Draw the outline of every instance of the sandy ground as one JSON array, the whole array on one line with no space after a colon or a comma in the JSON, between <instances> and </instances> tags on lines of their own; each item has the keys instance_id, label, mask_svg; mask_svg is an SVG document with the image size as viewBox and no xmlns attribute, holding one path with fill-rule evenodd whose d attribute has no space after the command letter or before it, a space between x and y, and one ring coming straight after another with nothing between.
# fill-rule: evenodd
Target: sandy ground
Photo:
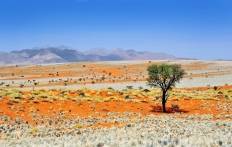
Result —
<instances>
[{"instance_id":1,"label":"sandy ground","mask_svg":"<svg viewBox=\"0 0 232 147\"><path fill-rule=\"evenodd\" d=\"M204 78L206 77L197 77L193 79L188 79L186 78L181 81L181 82L176 84L176 87L179 88L196 87L215 86L222 86L226 84L231 85L232 85L232 74L230 75L226 75L210 77ZM126 89L127 86L133 86L133 88L138 89L140 86L144 88L145 89L149 89L152 87L147 86L146 81L139 81L137 82L130 82L112 83L93 84L84 84L86 85L80 84L75 84L66 86L64 87L68 89L79 89L83 87L86 87L92 89L101 89L105 88L112 87L113 89L120 90ZM43 88L48 89L57 88L61 88L65 86L44 86ZM22 88L23 89L33 89L31 88ZM20 88L18 88L18 89L22 89Z\"/></svg>"},{"instance_id":2,"label":"sandy ground","mask_svg":"<svg viewBox=\"0 0 232 147\"><path fill-rule=\"evenodd\" d=\"M216 146L220 145L227 146L231 145L231 131L227 131L231 128L232 112L231 114L232 107L231 103L232 95L232 61L208 61L186 60L172 60L170 61L128 61L98 62L89 62L57 64L48 64L39 66L35 65L15 67L16 66L6 66L0 67L0 146L79 146L91 146L89 143L96 147L102 138L107 138L106 141L116 134L114 130L110 136L109 131L115 128L122 131L123 137L119 136L118 140L104 143L111 146L125 146L151 146L150 141L150 136L154 136L158 134L162 138L152 137L157 146L162 146L173 143L177 146ZM176 63L181 64L183 68L188 74L175 86L179 88L173 89L166 107L168 112L163 114L161 103L160 94L158 89L152 89L146 85L147 72L146 70L149 65L162 63L163 62L170 64ZM180 144L173 140L168 142L164 132L171 131L167 134L175 132L177 126L183 136L175 138ZM105 130L105 136L96 131L95 136L98 136L95 143L91 140L93 132L98 126L100 132ZM141 142L135 143L133 142L127 143L132 137L141 138ZM72 138L76 138L76 140L64 139L68 134ZM152 91L137 90L140 86ZM133 90L124 90L128 86L133 86ZM158 130L150 134L152 126ZM179 106L179 109L173 109L173 104ZM18 86L21 84L25 85L21 88ZM105 80L100 81L104 75ZM119 91L108 89L110 87ZM45 137L42 142L41 135ZM140 136L146 132L147 135ZM195 132L190 135L188 132ZM138 136L134 136L136 131ZM40 129L42 125L44 129ZM204 134L199 135L199 132Z\"/></svg>"},{"instance_id":3,"label":"sandy ground","mask_svg":"<svg viewBox=\"0 0 232 147\"><path fill-rule=\"evenodd\" d=\"M94 89L100 89L110 87L120 90L126 88L126 86L132 86L135 88L141 87L149 89L150 87L146 86L147 73L146 69L149 65L154 64L164 63L173 64L181 64L183 69L187 72L187 75L182 79L180 83L177 83L176 87L188 87L215 86L223 85L227 84L232 85L232 61L213 61L191 60L165 60L149 61L145 60L141 61L137 60L138 61L116 61L94 62L87 62L56 64L32 65L22 65L18 67L12 66L6 66L0 67L0 83L4 81L4 84L0 85L0 88L13 88L20 89L19 85L22 84L24 85L22 89L42 88L57 88L59 87L76 88L86 87ZM64 82L59 82L59 79L63 81L68 79L72 79L73 80L68 82L67 86L64 86ZM99 81L103 75L107 79L103 82L99 82ZM34 82L28 82L28 80L33 80L39 84L34 86ZM85 78L85 81L79 81L80 78ZM112 72L111 76L107 75ZM59 73L58 77L55 73ZM53 83L49 83L49 82L54 81ZM23 78L19 77L23 75ZM7 87L6 85L11 85ZM94 84L91 82L94 81Z\"/></svg>"}]
</instances>

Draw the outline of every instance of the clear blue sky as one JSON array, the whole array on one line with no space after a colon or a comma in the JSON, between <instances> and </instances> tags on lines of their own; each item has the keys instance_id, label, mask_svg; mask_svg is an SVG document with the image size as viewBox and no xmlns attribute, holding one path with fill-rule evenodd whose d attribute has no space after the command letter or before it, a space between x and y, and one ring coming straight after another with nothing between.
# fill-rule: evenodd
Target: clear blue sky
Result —
<instances>
[{"instance_id":1,"label":"clear blue sky","mask_svg":"<svg viewBox=\"0 0 232 147\"><path fill-rule=\"evenodd\" d=\"M8 52L14 50L19 50L29 48L47 46L45 45L56 46L63 45L72 47L81 51L92 48L100 47L108 49L114 49L118 48L129 49L134 49L138 51L144 51L165 52L180 57L191 57L199 59L214 59L219 58L232 59L232 0L0 0L0 51Z\"/></svg>"}]
</instances>

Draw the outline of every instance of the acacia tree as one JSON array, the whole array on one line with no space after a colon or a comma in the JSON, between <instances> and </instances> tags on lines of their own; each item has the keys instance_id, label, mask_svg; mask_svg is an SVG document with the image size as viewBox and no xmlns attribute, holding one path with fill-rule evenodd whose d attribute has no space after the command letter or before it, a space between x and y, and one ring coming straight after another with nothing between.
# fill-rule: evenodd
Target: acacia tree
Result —
<instances>
[{"instance_id":1,"label":"acacia tree","mask_svg":"<svg viewBox=\"0 0 232 147\"><path fill-rule=\"evenodd\" d=\"M147 85L152 87L156 87L161 88L162 92L162 102L163 112L166 112L166 108L165 106L168 99L168 93L174 86L175 88L175 84L179 82L183 77L186 74L184 70L182 69L180 64L173 64L171 65L167 64L155 65L156 64L149 66L147 69L148 73L148 77L147 81L148 81Z\"/></svg>"}]
</instances>

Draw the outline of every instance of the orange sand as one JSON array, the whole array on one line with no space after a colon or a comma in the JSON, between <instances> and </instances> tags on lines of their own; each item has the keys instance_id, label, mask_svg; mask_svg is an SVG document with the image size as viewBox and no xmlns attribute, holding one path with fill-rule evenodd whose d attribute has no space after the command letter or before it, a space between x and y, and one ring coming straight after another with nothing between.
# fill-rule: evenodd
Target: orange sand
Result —
<instances>
[{"instance_id":1,"label":"orange sand","mask_svg":"<svg viewBox=\"0 0 232 147\"><path fill-rule=\"evenodd\" d=\"M51 116L55 113L57 114L62 111L66 113L66 118L76 118L77 116L82 117L86 117L90 115L99 116L106 113L111 112L139 112L144 116L147 114L154 114L156 115L163 114L161 104L157 105L154 101L149 101L146 97L144 102L139 103L118 101L112 101L95 103L91 101L77 102L70 100L55 100L52 102L45 102L42 98L36 103L32 103L33 100L26 99L20 100L20 103L14 103L10 102L8 97L4 97L2 101L0 101L1 108L0 109L0 117L5 115L9 116L13 118L19 117L26 121L26 120L30 123L35 123L32 121L33 117L29 115L33 112L37 112L41 116ZM213 114L215 117L224 111L216 111L216 107L218 103L222 103L224 102L215 101L191 100L193 99L187 100L182 99L178 101L168 101L166 106L167 110L167 113L171 114L175 112L171 109L171 104L176 104L180 106L180 109L176 112L182 112L188 114ZM204 103L212 105L213 104L215 105L209 111L199 106ZM107 97L107 93L103 91L101 94L103 98ZM88 91L84 91L90 94L95 97L96 93ZM225 86L223 87L219 87L219 89L226 89L232 86ZM199 90L203 91L207 89L207 87L203 88L196 88ZM27 91L22 92L27 95L31 93ZM69 95L75 95L76 93L74 92ZM124 99L119 94L118 97ZM99 115L95 112L100 112L100 115ZM192 90L195 88L191 88L188 90ZM0 123L5 123L3 122L0 121Z\"/></svg>"}]
</instances>

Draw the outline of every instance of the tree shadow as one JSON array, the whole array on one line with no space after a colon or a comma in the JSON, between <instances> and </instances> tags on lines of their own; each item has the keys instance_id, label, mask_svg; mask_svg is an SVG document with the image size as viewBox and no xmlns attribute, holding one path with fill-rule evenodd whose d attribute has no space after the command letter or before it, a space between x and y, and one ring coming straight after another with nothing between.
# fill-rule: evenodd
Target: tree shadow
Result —
<instances>
[{"instance_id":1,"label":"tree shadow","mask_svg":"<svg viewBox=\"0 0 232 147\"><path fill-rule=\"evenodd\" d=\"M153 109L150 110L150 112L163 113L177 113L175 112L180 113L186 113L191 112L183 109L174 109L171 107L167 107L166 105L166 112L163 112L162 106L156 105L157 106L154 105L149 106Z\"/></svg>"}]
</instances>

